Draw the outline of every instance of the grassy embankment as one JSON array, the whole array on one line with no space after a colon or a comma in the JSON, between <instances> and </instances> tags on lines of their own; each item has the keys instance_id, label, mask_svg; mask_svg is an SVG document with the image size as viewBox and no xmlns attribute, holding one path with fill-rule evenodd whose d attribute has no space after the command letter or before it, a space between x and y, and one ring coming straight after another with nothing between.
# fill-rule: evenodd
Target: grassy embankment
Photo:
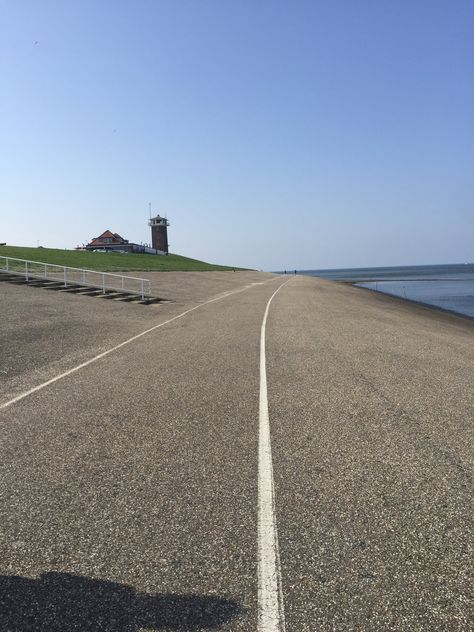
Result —
<instances>
[{"instance_id":1,"label":"grassy embankment","mask_svg":"<svg viewBox=\"0 0 474 632\"><path fill-rule=\"evenodd\" d=\"M5 256L66 266L93 270L108 271L201 271L232 270L232 267L212 264L174 254L165 256L142 254L102 253L83 251L42 248L37 248L10 246L0 246L0 256Z\"/></svg>"}]
</instances>

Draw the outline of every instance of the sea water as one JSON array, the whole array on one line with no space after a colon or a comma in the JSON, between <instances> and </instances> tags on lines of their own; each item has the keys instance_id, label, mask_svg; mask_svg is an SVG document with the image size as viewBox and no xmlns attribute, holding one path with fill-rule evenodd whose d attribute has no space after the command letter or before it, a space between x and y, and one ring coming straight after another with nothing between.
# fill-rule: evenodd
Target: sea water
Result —
<instances>
[{"instance_id":1,"label":"sea water","mask_svg":"<svg viewBox=\"0 0 474 632\"><path fill-rule=\"evenodd\" d=\"M356 285L409 300L420 302L468 316L474 317L474 263L462 264L368 268L340 269L336 270L312 270L298 271L298 273L322 278L352 282Z\"/></svg>"}]
</instances>

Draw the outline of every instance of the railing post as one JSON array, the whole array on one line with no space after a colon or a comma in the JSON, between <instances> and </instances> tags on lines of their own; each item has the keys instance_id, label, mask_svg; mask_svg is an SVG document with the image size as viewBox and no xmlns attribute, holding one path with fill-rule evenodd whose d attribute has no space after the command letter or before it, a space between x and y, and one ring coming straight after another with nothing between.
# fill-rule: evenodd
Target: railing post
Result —
<instances>
[{"instance_id":1,"label":"railing post","mask_svg":"<svg viewBox=\"0 0 474 632\"><path fill-rule=\"evenodd\" d=\"M144 299L144 281L142 278L141 283L141 297L143 301Z\"/></svg>"},{"instance_id":2,"label":"railing post","mask_svg":"<svg viewBox=\"0 0 474 632\"><path fill-rule=\"evenodd\" d=\"M7 256L6 261L6 269L8 272L9 268L9 259Z\"/></svg>"},{"instance_id":3,"label":"railing post","mask_svg":"<svg viewBox=\"0 0 474 632\"><path fill-rule=\"evenodd\" d=\"M28 268L28 261L25 261L25 275L27 283L29 281Z\"/></svg>"},{"instance_id":4,"label":"railing post","mask_svg":"<svg viewBox=\"0 0 474 632\"><path fill-rule=\"evenodd\" d=\"M105 294L105 275L106 274L102 273L102 284L103 294Z\"/></svg>"},{"instance_id":5,"label":"railing post","mask_svg":"<svg viewBox=\"0 0 474 632\"><path fill-rule=\"evenodd\" d=\"M65 266L64 269L64 287L67 287L67 270Z\"/></svg>"},{"instance_id":6,"label":"railing post","mask_svg":"<svg viewBox=\"0 0 474 632\"><path fill-rule=\"evenodd\" d=\"M47 278L47 265L45 262L44 267L44 277Z\"/></svg>"}]
</instances>

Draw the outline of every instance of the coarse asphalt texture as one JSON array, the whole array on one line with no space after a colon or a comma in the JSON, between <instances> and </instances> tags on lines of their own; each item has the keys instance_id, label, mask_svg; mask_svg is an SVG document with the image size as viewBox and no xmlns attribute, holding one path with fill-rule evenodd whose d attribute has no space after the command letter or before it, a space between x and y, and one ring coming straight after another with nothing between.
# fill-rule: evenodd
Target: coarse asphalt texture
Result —
<instances>
[{"instance_id":1,"label":"coarse asphalt texture","mask_svg":"<svg viewBox=\"0 0 474 632\"><path fill-rule=\"evenodd\" d=\"M168 301L146 307L0 282L0 405L139 334L188 311L185 315L147 333L90 364L0 410L0 631L14 632L138 632L156 630L257 631L257 512L260 325L270 296L289 277L253 272L150 273L154 294ZM347 631L473 630L472 601L472 504L473 321L349 286L310 277L295 276L273 297L265 329L269 412L286 632Z\"/></svg>"}]
</instances>

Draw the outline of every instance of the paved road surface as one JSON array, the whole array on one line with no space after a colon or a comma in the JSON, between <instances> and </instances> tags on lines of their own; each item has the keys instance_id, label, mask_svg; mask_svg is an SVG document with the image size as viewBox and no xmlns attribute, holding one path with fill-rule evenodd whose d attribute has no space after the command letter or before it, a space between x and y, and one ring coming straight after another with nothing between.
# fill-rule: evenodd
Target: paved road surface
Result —
<instances>
[{"instance_id":1,"label":"paved road surface","mask_svg":"<svg viewBox=\"0 0 474 632\"><path fill-rule=\"evenodd\" d=\"M261 425L261 325L269 299L288 278L254 273L199 274L165 277L163 296L173 302L145 307L1 284L0 405L16 400L0 410L0 630L138 632L142 630L284 630L289 631L472 630L470 522L472 513L473 322L354 288L311 278L293 277L273 296L266 325L266 367L275 501L269 510L278 530L279 555L275 555L276 586L281 584L284 608L271 619L262 618L262 548L271 547L258 524L262 463L258 456ZM107 355L45 386L41 386L103 352Z\"/></svg>"}]
</instances>

